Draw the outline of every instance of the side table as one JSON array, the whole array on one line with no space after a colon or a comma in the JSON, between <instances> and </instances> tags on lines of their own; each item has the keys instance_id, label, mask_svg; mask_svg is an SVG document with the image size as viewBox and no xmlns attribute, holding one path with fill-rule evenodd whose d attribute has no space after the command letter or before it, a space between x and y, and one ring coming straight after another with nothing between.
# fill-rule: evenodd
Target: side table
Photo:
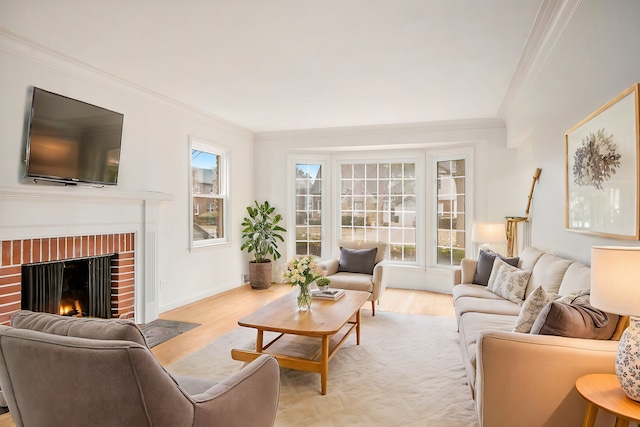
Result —
<instances>
[{"instance_id":1,"label":"side table","mask_svg":"<svg viewBox=\"0 0 640 427\"><path fill-rule=\"evenodd\" d=\"M629 399L621 388L616 375L612 374L590 374L579 378L576 382L576 387L578 391L587 401L587 407L583 424L583 427L593 427L595 423L596 417L599 409L602 409L616 416L616 427L628 427L629 421L640 422L640 402Z\"/></svg>"}]
</instances>

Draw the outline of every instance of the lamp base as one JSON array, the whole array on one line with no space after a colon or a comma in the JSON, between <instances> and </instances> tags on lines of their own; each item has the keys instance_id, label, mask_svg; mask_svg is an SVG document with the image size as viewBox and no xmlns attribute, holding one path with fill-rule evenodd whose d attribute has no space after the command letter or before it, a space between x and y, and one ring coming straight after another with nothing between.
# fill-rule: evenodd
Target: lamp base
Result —
<instances>
[{"instance_id":1,"label":"lamp base","mask_svg":"<svg viewBox=\"0 0 640 427\"><path fill-rule=\"evenodd\" d=\"M616 374L622 389L629 398L636 401L640 401L640 318L630 317L630 322L628 327L623 333L619 343L616 359Z\"/></svg>"}]
</instances>

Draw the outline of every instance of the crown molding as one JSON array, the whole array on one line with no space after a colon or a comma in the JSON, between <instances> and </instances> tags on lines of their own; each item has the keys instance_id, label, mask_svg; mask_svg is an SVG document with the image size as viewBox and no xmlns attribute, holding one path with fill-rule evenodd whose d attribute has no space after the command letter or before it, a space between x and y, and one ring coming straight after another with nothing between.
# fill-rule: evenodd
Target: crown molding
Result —
<instances>
[{"instance_id":1,"label":"crown molding","mask_svg":"<svg viewBox=\"0 0 640 427\"><path fill-rule=\"evenodd\" d=\"M514 74L496 116L504 119L507 112L520 96L527 92L558 43L583 0L543 0Z\"/></svg>"},{"instance_id":2,"label":"crown molding","mask_svg":"<svg viewBox=\"0 0 640 427\"><path fill-rule=\"evenodd\" d=\"M440 121L397 124L371 125L325 128L303 129L275 131L255 132L255 142L264 141L268 141L297 138L315 138L338 137L361 136L373 135L380 136L387 135L427 133L428 132L446 132L501 129L505 128L505 124L503 120L499 119L488 118L486 119L475 119Z\"/></svg>"},{"instance_id":3,"label":"crown molding","mask_svg":"<svg viewBox=\"0 0 640 427\"><path fill-rule=\"evenodd\" d=\"M114 91L124 95L155 106L178 115L201 123L226 133L245 138L253 138L253 132L232 122L189 105L138 84L114 73L109 72L15 33L0 27L0 50L29 61L37 63L57 70L74 77Z\"/></svg>"}]
</instances>

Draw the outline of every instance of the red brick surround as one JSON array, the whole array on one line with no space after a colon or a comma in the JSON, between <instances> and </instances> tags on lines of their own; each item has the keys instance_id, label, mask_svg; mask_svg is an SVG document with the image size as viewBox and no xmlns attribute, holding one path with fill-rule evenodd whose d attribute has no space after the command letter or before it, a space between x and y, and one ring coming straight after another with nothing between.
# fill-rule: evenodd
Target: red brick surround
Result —
<instances>
[{"instance_id":1,"label":"red brick surround","mask_svg":"<svg viewBox=\"0 0 640 427\"><path fill-rule=\"evenodd\" d=\"M117 234L93 235L1 241L2 257L0 267L0 324L8 325L12 314L21 308L21 265L31 263L64 260L83 257L115 254L111 264L112 293L112 317L121 317L132 318L134 314L134 241L135 233L121 233Z\"/></svg>"}]
</instances>

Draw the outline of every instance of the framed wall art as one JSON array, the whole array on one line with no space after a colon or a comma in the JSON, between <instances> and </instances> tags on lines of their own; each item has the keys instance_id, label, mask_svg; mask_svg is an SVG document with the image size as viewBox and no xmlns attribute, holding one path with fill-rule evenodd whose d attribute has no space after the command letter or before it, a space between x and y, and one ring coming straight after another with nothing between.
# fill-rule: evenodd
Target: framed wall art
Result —
<instances>
[{"instance_id":1,"label":"framed wall art","mask_svg":"<svg viewBox=\"0 0 640 427\"><path fill-rule=\"evenodd\" d=\"M638 194L639 182L639 154L640 132L639 98L640 84L636 83L570 129L565 133L566 153L566 207L565 226L567 230L615 238L639 240L640 236L639 223L639 198Z\"/></svg>"}]
</instances>

